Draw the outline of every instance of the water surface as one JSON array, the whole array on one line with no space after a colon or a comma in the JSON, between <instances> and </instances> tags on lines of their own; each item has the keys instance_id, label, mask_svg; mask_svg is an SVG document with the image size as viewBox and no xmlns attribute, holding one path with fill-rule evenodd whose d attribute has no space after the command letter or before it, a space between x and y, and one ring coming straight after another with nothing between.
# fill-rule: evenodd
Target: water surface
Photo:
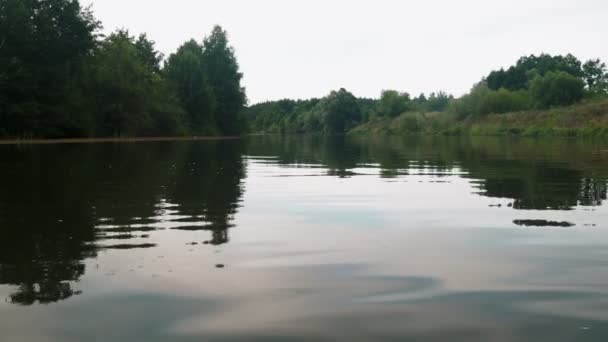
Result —
<instances>
[{"instance_id":1,"label":"water surface","mask_svg":"<svg viewBox=\"0 0 608 342\"><path fill-rule=\"evenodd\" d=\"M607 200L608 144L565 140L517 140L486 138L404 138L368 139L304 137L258 137L237 141L190 141L56 145L0 146L0 299L0 341L220 341L235 340L286 341L333 340L356 341L605 341L608 337L608 209Z\"/></svg>"}]
</instances>

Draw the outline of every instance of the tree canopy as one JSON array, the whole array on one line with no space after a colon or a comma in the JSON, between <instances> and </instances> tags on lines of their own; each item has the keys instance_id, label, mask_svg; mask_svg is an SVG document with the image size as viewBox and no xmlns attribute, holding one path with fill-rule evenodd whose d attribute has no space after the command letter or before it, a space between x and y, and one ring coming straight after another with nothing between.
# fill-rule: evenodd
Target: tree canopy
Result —
<instances>
[{"instance_id":1,"label":"tree canopy","mask_svg":"<svg viewBox=\"0 0 608 342\"><path fill-rule=\"evenodd\" d=\"M52 137L121 136L195 134L234 135L242 133L244 126L242 114L246 104L246 97L234 50L229 44L227 33L219 25L200 43L193 40L186 43L164 62L164 55L156 49L154 42L145 33L133 38L126 30L119 30L104 37L98 33L101 26L88 8L82 8L78 0L0 0L0 137Z\"/></svg>"}]
</instances>

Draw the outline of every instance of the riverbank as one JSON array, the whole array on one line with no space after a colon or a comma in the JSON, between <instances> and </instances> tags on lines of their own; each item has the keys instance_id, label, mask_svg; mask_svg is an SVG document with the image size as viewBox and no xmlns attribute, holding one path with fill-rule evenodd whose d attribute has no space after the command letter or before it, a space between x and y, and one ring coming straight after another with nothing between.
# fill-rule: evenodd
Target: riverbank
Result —
<instances>
[{"instance_id":1,"label":"riverbank","mask_svg":"<svg viewBox=\"0 0 608 342\"><path fill-rule=\"evenodd\" d=\"M241 139L237 136L220 136L216 137L208 136L206 137L132 137L110 138L85 138L51 139L22 139L0 140L0 145L11 145L34 144L76 144L99 143L126 143L149 142L176 141L207 141L218 140Z\"/></svg>"},{"instance_id":2,"label":"riverbank","mask_svg":"<svg viewBox=\"0 0 608 342\"><path fill-rule=\"evenodd\" d=\"M389 135L422 134L463 135L494 136L526 136L530 137L547 136L588 137L608 137L608 100L602 100L579 104L571 106L554 108L546 110L526 111L489 115L478 118L470 118L459 120L449 113L406 113L394 118L380 118L367 122L352 129L349 133L356 135Z\"/></svg>"}]
</instances>

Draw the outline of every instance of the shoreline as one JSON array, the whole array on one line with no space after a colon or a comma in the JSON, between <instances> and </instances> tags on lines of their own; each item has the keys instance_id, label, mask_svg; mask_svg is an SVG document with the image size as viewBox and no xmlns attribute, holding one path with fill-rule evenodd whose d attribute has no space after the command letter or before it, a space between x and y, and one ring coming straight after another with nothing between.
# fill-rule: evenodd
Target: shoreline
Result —
<instances>
[{"instance_id":1,"label":"shoreline","mask_svg":"<svg viewBox=\"0 0 608 342\"><path fill-rule=\"evenodd\" d=\"M50 139L14 139L0 140L0 145L40 145L63 144L81 144L104 143L128 143L151 142L187 141L207 141L230 140L237 140L242 138L238 136L222 136L214 137L210 136L200 137L133 137L111 138L72 138Z\"/></svg>"}]
</instances>

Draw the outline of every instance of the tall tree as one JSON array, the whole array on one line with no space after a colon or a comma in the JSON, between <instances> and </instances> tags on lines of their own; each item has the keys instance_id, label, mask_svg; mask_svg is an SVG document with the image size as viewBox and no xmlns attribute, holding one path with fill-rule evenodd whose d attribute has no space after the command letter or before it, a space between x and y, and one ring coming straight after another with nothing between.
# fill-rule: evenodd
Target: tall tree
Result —
<instances>
[{"instance_id":1,"label":"tall tree","mask_svg":"<svg viewBox=\"0 0 608 342\"><path fill-rule=\"evenodd\" d=\"M150 67L149 62L141 53L134 38L126 31L119 30L103 41L91 64L87 82L88 89L95 101L92 110L96 119L97 134L107 136L159 135L174 134L179 134L181 130L180 126L182 111L172 91L163 78Z\"/></svg>"},{"instance_id":2,"label":"tall tree","mask_svg":"<svg viewBox=\"0 0 608 342\"><path fill-rule=\"evenodd\" d=\"M194 40L190 40L182 45L174 54L171 54L166 63L163 71L166 78L172 82L177 90L178 96L183 107L187 113L187 120L188 126L193 134L213 134L217 132L214 115L215 105L214 95L207 76L207 69L204 62L203 51L203 47Z\"/></svg>"},{"instance_id":3,"label":"tall tree","mask_svg":"<svg viewBox=\"0 0 608 342\"><path fill-rule=\"evenodd\" d=\"M344 89L340 89L339 91L333 91L329 96L325 98L317 105L318 109L317 110L321 112L323 124L327 133L343 133L360 120L361 114L357 100L354 95Z\"/></svg>"},{"instance_id":4,"label":"tall tree","mask_svg":"<svg viewBox=\"0 0 608 342\"><path fill-rule=\"evenodd\" d=\"M227 33L219 26L215 26L209 36L204 39L203 46L203 54L207 72L209 83L213 91L216 105L215 108L215 120L220 130L223 134L230 135L237 134L242 131L243 125L242 112L247 101L246 99L245 90L241 85L241 80L243 76L240 72L234 49L229 45Z\"/></svg>"},{"instance_id":5,"label":"tall tree","mask_svg":"<svg viewBox=\"0 0 608 342\"><path fill-rule=\"evenodd\" d=\"M163 58L163 54L157 51L155 47L155 42L149 39L145 33L140 35L135 43L135 46L141 58L145 63L149 67L156 72L160 72L161 66L161 62Z\"/></svg>"},{"instance_id":6,"label":"tall tree","mask_svg":"<svg viewBox=\"0 0 608 342\"><path fill-rule=\"evenodd\" d=\"M605 63L598 59L594 59L586 62L583 66L583 77L590 92L596 94L605 94L608 90L608 74L607 69Z\"/></svg>"},{"instance_id":7,"label":"tall tree","mask_svg":"<svg viewBox=\"0 0 608 342\"><path fill-rule=\"evenodd\" d=\"M72 81L80 70L84 58L91 53L95 43L95 33L99 25L88 10L82 8L77 0L0 0L0 78L3 86L0 91L0 110L6 135L59 136L69 134L76 135L80 134L80 119L74 111L69 110L70 96L75 85Z\"/></svg>"}]
</instances>

